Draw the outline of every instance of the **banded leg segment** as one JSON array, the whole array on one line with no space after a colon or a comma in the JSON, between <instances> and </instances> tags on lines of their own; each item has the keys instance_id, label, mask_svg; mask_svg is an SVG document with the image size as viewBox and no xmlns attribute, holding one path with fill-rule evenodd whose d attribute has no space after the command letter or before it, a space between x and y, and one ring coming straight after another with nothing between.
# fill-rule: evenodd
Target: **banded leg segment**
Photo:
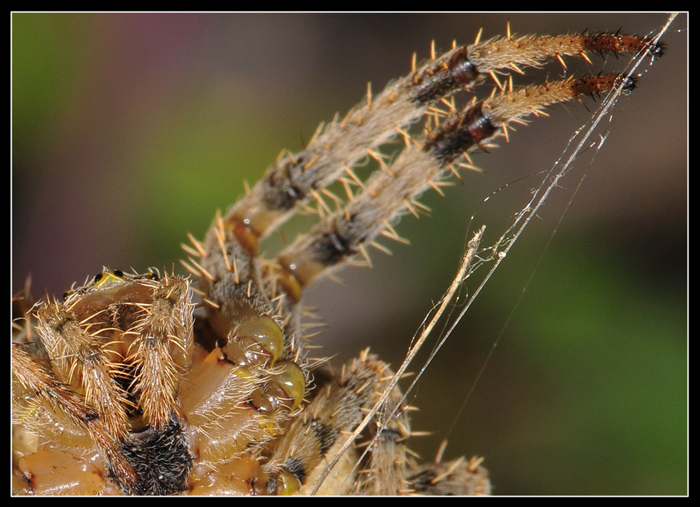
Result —
<instances>
[{"instance_id":1,"label":"banded leg segment","mask_svg":"<svg viewBox=\"0 0 700 507\"><path fill-rule=\"evenodd\" d=\"M661 57L666 47L661 43L654 43L650 38L616 33L585 33L581 34L542 36L514 36L498 37L480 44L478 42L473 45L456 48L446 53L434 62L431 66L416 73L414 77L414 88L409 92L417 103L428 103L444 97L461 88L472 88L489 76L504 90L497 75L507 71L512 71L523 74L521 67L542 67L548 60L557 59L566 68L565 57L579 57L591 63L590 54L626 54L635 55L648 50L652 57Z\"/></svg>"},{"instance_id":2,"label":"banded leg segment","mask_svg":"<svg viewBox=\"0 0 700 507\"><path fill-rule=\"evenodd\" d=\"M634 89L634 80L617 74L611 74L564 80L503 92L488 99L468 106L462 111L453 111L421 139L409 141L408 145L398 156L392 165L373 174L360 192L344 208L329 215L304 235L300 236L281 253L278 259L281 266L295 277L302 286L308 285L316 278L344 264L381 233L391 229L391 224L408 211L414 210L419 206L417 200L423 192L431 188L437 189L452 174L456 174L457 159L507 133L508 122L519 122L529 115L540 115L547 106L571 100L580 100L583 95L597 96L609 92L617 85L626 93Z\"/></svg>"},{"instance_id":3,"label":"banded leg segment","mask_svg":"<svg viewBox=\"0 0 700 507\"><path fill-rule=\"evenodd\" d=\"M424 63L410 74L390 84L375 98L368 92L367 101L355 107L342 119L320 127L305 150L295 154L282 154L275 165L269 168L262 180L228 212L227 220L234 219L249 228L255 236L262 238L292 215L299 204L318 194L327 186L355 166L358 161L372 154L375 149L396 137L397 133L420 120L430 105L447 98L460 90L471 91L488 76L499 82L498 76L512 71L522 73L521 67L540 67L548 60L556 58L565 66L564 57L581 57L590 62L590 54L634 54L648 50L655 56L663 54L663 46L644 37L606 33L586 33L577 35L535 37L529 36L498 38L481 43L477 40L474 44L457 47Z\"/></svg>"},{"instance_id":4,"label":"banded leg segment","mask_svg":"<svg viewBox=\"0 0 700 507\"><path fill-rule=\"evenodd\" d=\"M224 337L248 316L269 315L273 312L270 301L282 293L286 300L278 311L280 317L291 324L285 331L291 344L297 340L299 319L296 304L301 297L301 288L315 276L307 274L318 269L306 267L319 260L309 262L298 256L293 247L282 254L282 265L289 271L261 277L260 268L254 260L258 253L258 242L291 216L311 198L321 200L327 186L338 179L344 179L351 197L353 186L362 188L364 184L353 172L359 161L368 157L376 159L385 167L379 148L399 135L409 138L410 127L433 109L435 104L461 91L471 92L489 76L506 92L498 76L521 71L523 67L538 67L555 58L565 66L565 57L579 57L590 61L590 54L634 54L647 50L655 57L663 54L663 45L653 43L645 37L607 33L552 36L509 36L458 47L423 63L410 74L391 83L375 98L368 91L367 100L354 108L342 119L320 127L305 150L295 154L283 153L261 180L212 227L204 243L189 249L201 262L193 258L185 265L199 277L212 324L219 336ZM321 225L317 237L323 240L318 248L328 256L343 259L353 254L380 229L387 230L386 224L400 212L381 204L360 217L349 208L359 208L362 201L350 198L343 225ZM455 127L447 140L443 140L439 131L433 134L433 140L419 140L418 150L432 142L440 165L458 156L457 148L468 152L464 136L478 134L473 140L483 146L485 139L494 135L486 121L475 125L473 116L459 119L462 128ZM395 192L399 202L410 206L421 191L411 182L411 190ZM524 113L504 112L501 118L491 114L493 130ZM440 183L427 169L419 180L420 188ZM536 110L546 103L534 101L531 107ZM419 162L415 166L430 166L433 161ZM322 265L338 263L320 259ZM385 226L376 227L383 217Z\"/></svg>"}]
</instances>

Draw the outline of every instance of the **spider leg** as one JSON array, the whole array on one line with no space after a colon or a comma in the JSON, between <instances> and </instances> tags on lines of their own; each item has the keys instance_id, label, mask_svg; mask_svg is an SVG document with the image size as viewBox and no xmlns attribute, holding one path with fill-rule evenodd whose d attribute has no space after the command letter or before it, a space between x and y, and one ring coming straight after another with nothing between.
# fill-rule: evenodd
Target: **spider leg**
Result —
<instances>
[{"instance_id":1,"label":"spider leg","mask_svg":"<svg viewBox=\"0 0 700 507\"><path fill-rule=\"evenodd\" d=\"M23 435L27 440L23 440L13 435L13 454L17 453L17 465L34 494L67 494L66 484L70 484L72 494L96 494L104 485L101 472L92 464L86 462L79 457L95 444L110 460L112 468L127 482L135 484L138 478L133 468L120 453L120 442L114 438L109 429L77 393L57 380L53 372L34 359L19 345L12 345L13 385L13 423L21 427L23 431L32 433ZM54 445L58 444L59 449L38 452L38 440L32 435L41 435L46 428L62 428L61 432L54 432ZM43 471L53 467L54 473L44 473Z\"/></svg>"},{"instance_id":2,"label":"spider leg","mask_svg":"<svg viewBox=\"0 0 700 507\"><path fill-rule=\"evenodd\" d=\"M395 138L402 129L420 120L429 106L462 90L470 91L489 76L499 83L497 75L510 71L521 72L520 67L538 67L554 57L564 64L563 57L582 57L590 62L589 55L593 53L605 54L636 53L647 50L657 57L664 51L662 46L652 44L649 39L632 35L601 33L585 33L579 35L506 37L458 47L424 63L410 74L391 83L375 98L368 92L366 101L356 106L342 119L320 127L305 150L295 154L283 153L251 191L230 209L225 219L234 220L246 226L256 238L262 238L294 214L298 207L344 174L351 173L354 166L381 145Z\"/></svg>"},{"instance_id":3,"label":"spider leg","mask_svg":"<svg viewBox=\"0 0 700 507\"><path fill-rule=\"evenodd\" d=\"M478 457L467 460L463 457L452 461L443 463L439 462L424 465L410 472L406 479L409 485L412 494L429 495L490 495L491 489L488 474L480 465L482 460Z\"/></svg>"},{"instance_id":4,"label":"spider leg","mask_svg":"<svg viewBox=\"0 0 700 507\"><path fill-rule=\"evenodd\" d=\"M356 106L342 119L320 127L305 150L295 154L283 153L257 184L222 216L218 216L202 244L192 238L193 247L185 247L191 255L183 264L200 279L200 286L211 324L219 338L224 340L235 327L251 316L277 314L283 325L290 357L296 357L301 353L298 345L300 312L295 306L301 297L302 288L313 276L291 265L297 258L289 252L300 249L295 246L281 255L283 270L267 266L268 273L262 273L258 260L258 243L315 197L319 202L319 209L323 209L321 194L328 185L341 178L346 186L351 201L344 213L348 224L355 219L349 208L361 206L363 199L352 198L352 187L365 187L353 171L360 160L372 157L386 170L385 158L377 149L401 134L410 146L403 152L406 157L427 147L427 140L413 141L407 129L433 110L435 104L460 91L473 92L475 87L491 76L507 94L496 75L521 71L521 67L541 67L547 60L558 59L564 66L564 57L581 57L588 60L591 53L610 54L648 52L655 56L661 56L664 48L643 37L607 33L583 35L505 37L455 48L422 64L410 74L391 83L375 98L368 92L366 101ZM352 234L359 237L346 246L344 236L327 232L325 246L328 256L344 258L377 231L359 232ZM462 138L470 129L481 129L474 141L482 148L493 134L472 123L457 130ZM378 227L385 233L390 229L386 225L396 211L376 210L368 221L376 223L383 219L385 225ZM410 207L417 202L410 197L421 192L415 188L399 195L398 208ZM438 179L426 174L419 177L418 187L440 185ZM435 153L440 167L457 153L441 153ZM506 112L503 119L496 119L494 123L515 119L525 113ZM451 135L452 145L467 150L462 141ZM433 144L449 151L437 133ZM535 112L547 102L534 100L531 107ZM275 309L272 302L279 296L286 300ZM382 185L381 178L372 184ZM355 229L365 225L358 222ZM376 196L376 188L369 192Z\"/></svg>"},{"instance_id":5,"label":"spider leg","mask_svg":"<svg viewBox=\"0 0 700 507\"><path fill-rule=\"evenodd\" d=\"M166 276L160 280L153 272L143 275L124 274L118 271L105 271L96 277L94 282L67 294L65 301L41 305L36 312L40 323L39 334L59 379L85 395L88 406L93 406L106 423L113 435L123 439L128 432L128 413L139 406L148 425L160 428L167 426L174 406L174 400L182 369L188 366L186 362L192 346L192 314L188 282L180 278Z\"/></svg>"},{"instance_id":6,"label":"spider leg","mask_svg":"<svg viewBox=\"0 0 700 507\"><path fill-rule=\"evenodd\" d=\"M470 151L481 148L505 133L508 122L521 122L527 115L542 115L546 106L570 100L580 100L583 95L597 96L609 92L617 86L626 92L634 88L634 81L619 74L609 74L578 78L573 78L503 92L483 101L468 105L464 110L450 112L422 137L409 140L406 146L391 165L372 174L365 184L364 189L351 199L345 207L325 217L306 234L300 236L280 253L278 260L284 271L292 274L302 288L318 277L341 267L359 253L365 254L365 245L370 244L382 233L390 237L394 234L390 226L409 210L417 206L417 200L423 192L431 188L438 191L448 177L458 172L452 163Z\"/></svg>"},{"instance_id":7,"label":"spider leg","mask_svg":"<svg viewBox=\"0 0 700 507\"><path fill-rule=\"evenodd\" d=\"M78 392L85 393L85 401L88 406L94 407L98 415L102 417L111 433L120 438L124 438L128 432L127 414L128 396L124 389L110 372L115 370L116 366L108 351L96 343L100 334L95 334L95 323L99 320L103 322L102 329L108 327L104 320L104 312L86 316L77 316L73 306L56 303L41 307L37 313L40 324L38 331L59 381L70 386ZM89 327L85 325L86 317L93 325Z\"/></svg>"}]
</instances>

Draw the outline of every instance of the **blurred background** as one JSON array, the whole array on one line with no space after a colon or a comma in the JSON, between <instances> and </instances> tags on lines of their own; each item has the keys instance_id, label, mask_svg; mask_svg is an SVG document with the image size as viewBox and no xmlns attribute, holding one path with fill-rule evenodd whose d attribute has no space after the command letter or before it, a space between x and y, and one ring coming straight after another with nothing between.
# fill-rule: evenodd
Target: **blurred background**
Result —
<instances>
[{"instance_id":1,"label":"blurred background","mask_svg":"<svg viewBox=\"0 0 700 507\"><path fill-rule=\"evenodd\" d=\"M12 18L12 170L11 174L12 292L20 290L30 275L33 296L62 291L107 267L142 271L151 266L184 272L178 262L187 231L201 239L217 208L224 209L244 192L243 180L253 183L283 148L301 150L320 122L344 113L364 96L368 80L377 94L388 81L409 72L412 52L428 58L431 39L439 49L471 42L481 27L485 38L504 34L508 19L515 33L576 33L585 30L653 34L666 22L666 14L148 14L14 14ZM483 455L497 495L675 495L687 493L688 158L687 15L680 15L665 37L668 53L650 66L644 64L638 89L613 109L602 150L588 150L520 239L424 375L410 401L419 407L412 428L434 432L411 445L429 461L443 439L449 440L446 456ZM586 98L585 103L551 108L549 119L538 119L514 133L508 145L473 157L484 173L469 173L442 198L427 194L422 201L433 209L432 218L406 218L397 229L412 245L391 244L393 255L373 254L374 269L346 269L343 284L328 281L308 290L308 301L328 325L317 341L337 364L368 346L397 368L418 325L452 280L467 239L480 224L487 224L487 243L494 242L529 198L538 171L549 169L598 104ZM273 236L263 247L271 256L304 222ZM629 58L592 56L597 71L624 67ZM528 75L525 81L560 77L565 71L558 64ZM571 58L569 72L581 67Z\"/></svg>"}]
</instances>

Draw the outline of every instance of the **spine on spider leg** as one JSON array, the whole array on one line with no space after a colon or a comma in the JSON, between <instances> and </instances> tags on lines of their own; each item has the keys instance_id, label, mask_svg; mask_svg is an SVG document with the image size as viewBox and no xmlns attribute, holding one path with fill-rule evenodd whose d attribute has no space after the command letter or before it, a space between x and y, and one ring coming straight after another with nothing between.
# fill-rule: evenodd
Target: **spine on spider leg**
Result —
<instances>
[{"instance_id":1,"label":"spine on spider leg","mask_svg":"<svg viewBox=\"0 0 700 507\"><path fill-rule=\"evenodd\" d=\"M280 254L278 261L285 270L291 273L302 286L309 284L317 277L340 266L359 252L364 253L364 245L371 242L381 233L391 228L391 221L397 219L408 210L416 209L416 201L423 192L431 187L438 190L450 173L457 174L453 162L458 158L472 150L485 147L490 141L506 133L508 122L516 122L529 115L542 115L546 106L571 100L580 100L583 95L599 96L619 85L624 92L633 90L635 81L618 74L569 79L505 92L467 107L461 112L453 112L421 140L412 142L404 149L391 166L372 175L361 192L350 201L345 208L329 215L315 226L308 234L299 237Z\"/></svg>"},{"instance_id":2,"label":"spine on spider leg","mask_svg":"<svg viewBox=\"0 0 700 507\"><path fill-rule=\"evenodd\" d=\"M311 197L319 199L324 188L347 172L349 185L359 185L352 171L358 160L375 156L374 150L420 119L428 106L461 90L471 90L488 75L498 82L497 74L509 71L522 72L519 67L539 67L546 60L555 57L564 65L564 57L581 57L590 61L588 55L594 53L607 54L636 53L649 49L652 55L661 56L664 46L651 44L648 39L631 35L583 33L579 35L506 37L456 48L439 57L426 61L409 75L389 84L381 94L373 98L368 93L366 102L355 107L343 119L318 130L305 150L295 154L282 155L275 165L270 167L261 181L228 212L227 220L234 218L249 229L257 237L263 237L294 213L296 208Z\"/></svg>"}]
</instances>

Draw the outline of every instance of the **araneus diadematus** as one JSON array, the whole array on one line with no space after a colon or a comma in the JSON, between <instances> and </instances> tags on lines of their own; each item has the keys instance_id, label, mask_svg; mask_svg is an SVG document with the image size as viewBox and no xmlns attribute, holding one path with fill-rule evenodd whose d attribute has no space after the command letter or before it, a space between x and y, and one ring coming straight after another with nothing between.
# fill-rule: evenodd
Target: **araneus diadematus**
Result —
<instances>
[{"instance_id":1,"label":"araneus diadematus","mask_svg":"<svg viewBox=\"0 0 700 507\"><path fill-rule=\"evenodd\" d=\"M421 205L415 199L429 186L440 187L441 179L460 164L462 154L474 146L487 147L488 140L507 131L505 125L552 103L633 87L633 82L613 74L558 82L553 80L544 86L515 90L497 76L508 69L539 65L539 58L582 56L590 52L661 52L651 40L610 34L569 36L558 39L508 37L466 51L458 48L421 66L405 79L394 83L381 95L369 97L344 119L319 132L303 153L283 155L271 173L225 216L217 219L204 243L193 241L186 265L200 280L208 317L192 323L188 281L155 272L132 275L108 269L59 301L46 301L33 309L42 341L34 342L34 323L21 328L19 343L26 338L37 344L39 356L25 354L31 346L16 346L18 422L41 435L51 425L59 424L65 429L54 439L61 451L28 437L26 450L14 443L25 488L49 493L38 467L68 461L61 488L83 470L85 461L72 449L96 448L105 461L76 486L80 494L112 491L117 486L127 493L289 492L312 482L309 478L337 442L338 435L355 427L358 417L379 395L364 385L380 384L387 373L384 363L365 353L335 379L308 393L311 366L306 359L298 322L301 288L362 250L378 233L397 237L388 221L407 210L420 215ZM402 471L410 460L403 455L403 442L410 434L404 411L380 424L378 421L381 451L372 450L369 461L357 476L363 479L349 482L347 491L396 493L429 490L436 485L438 492L485 493L490 487L477 462L458 462L446 479L430 483ZM323 220L311 234L293 243L275 261L256 261L256 242L308 196L320 191L330 181L339 179L346 186L349 198L336 202L339 212L327 211L322 196L317 199ZM450 111L451 103L436 111L432 106L456 92L471 89L473 79L490 74L501 88L490 98ZM368 156L381 165L372 180L360 182L351 169L358 159ZM377 148L392 137L405 141L404 153L391 163ZM426 116L425 134L408 132L407 126ZM165 464L160 467L141 455L153 453ZM374 470L381 470L395 480L378 480ZM531 41L537 42L532 54L523 49ZM43 353L50 359L50 368L39 360ZM67 429L72 423L78 431L71 433Z\"/></svg>"}]
</instances>

